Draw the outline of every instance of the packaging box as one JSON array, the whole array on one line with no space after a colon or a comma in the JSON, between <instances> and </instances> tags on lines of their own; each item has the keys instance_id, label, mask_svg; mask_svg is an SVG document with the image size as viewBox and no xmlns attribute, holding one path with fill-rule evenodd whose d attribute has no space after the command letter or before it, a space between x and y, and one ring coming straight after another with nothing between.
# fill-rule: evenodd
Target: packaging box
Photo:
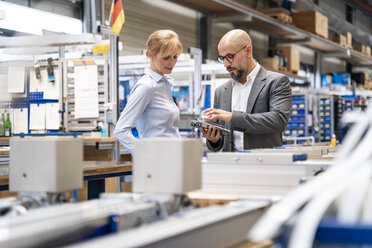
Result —
<instances>
[{"instance_id":1,"label":"packaging box","mask_svg":"<svg viewBox=\"0 0 372 248\"><path fill-rule=\"evenodd\" d=\"M352 34L349 32L345 32L341 34L344 35L346 38L347 47L350 48L352 48Z\"/></svg>"},{"instance_id":2,"label":"packaging box","mask_svg":"<svg viewBox=\"0 0 372 248\"><path fill-rule=\"evenodd\" d=\"M279 58L275 57L276 58L269 57L268 57L261 59L261 63L260 61L261 66L262 66L266 69L278 71L279 69Z\"/></svg>"},{"instance_id":3,"label":"packaging box","mask_svg":"<svg viewBox=\"0 0 372 248\"><path fill-rule=\"evenodd\" d=\"M354 50L355 50L364 54L368 53L367 52L367 48L366 45L362 44L356 44L355 46L354 44L354 48L353 46Z\"/></svg>"},{"instance_id":4,"label":"packaging box","mask_svg":"<svg viewBox=\"0 0 372 248\"><path fill-rule=\"evenodd\" d=\"M341 34L336 34L334 35L332 40L342 46L346 48L348 47L347 41L347 37Z\"/></svg>"},{"instance_id":5,"label":"packaging box","mask_svg":"<svg viewBox=\"0 0 372 248\"><path fill-rule=\"evenodd\" d=\"M321 86L323 87L327 87L331 85L332 81L332 75L328 74L324 75L321 75Z\"/></svg>"},{"instance_id":6,"label":"packaging box","mask_svg":"<svg viewBox=\"0 0 372 248\"><path fill-rule=\"evenodd\" d=\"M370 46L366 46L365 50L365 54L368 56L371 56L371 47Z\"/></svg>"},{"instance_id":7,"label":"packaging box","mask_svg":"<svg viewBox=\"0 0 372 248\"><path fill-rule=\"evenodd\" d=\"M350 85L351 77L349 73L332 73L332 83L335 84L341 85L348 86Z\"/></svg>"},{"instance_id":8,"label":"packaging box","mask_svg":"<svg viewBox=\"0 0 372 248\"><path fill-rule=\"evenodd\" d=\"M366 81L370 81L371 78L370 77L368 72L364 72L364 77Z\"/></svg>"},{"instance_id":9,"label":"packaging box","mask_svg":"<svg viewBox=\"0 0 372 248\"><path fill-rule=\"evenodd\" d=\"M290 72L294 72L296 73L299 71L300 67L300 53L298 49L294 46L289 46L285 47L276 47L275 49L281 50L284 56L288 59L288 63L287 67Z\"/></svg>"},{"instance_id":10,"label":"packaging box","mask_svg":"<svg viewBox=\"0 0 372 248\"><path fill-rule=\"evenodd\" d=\"M294 25L300 28L313 33L317 34L322 37L326 39L328 39L328 18L319 12L315 11L306 11L308 12L304 12L294 13L292 15L292 20Z\"/></svg>"}]
</instances>

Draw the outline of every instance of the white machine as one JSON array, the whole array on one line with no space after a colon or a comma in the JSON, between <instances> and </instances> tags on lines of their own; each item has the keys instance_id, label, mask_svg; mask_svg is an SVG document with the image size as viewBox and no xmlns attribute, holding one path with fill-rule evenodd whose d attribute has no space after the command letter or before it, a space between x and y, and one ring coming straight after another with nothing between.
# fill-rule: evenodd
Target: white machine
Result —
<instances>
[{"instance_id":1,"label":"white machine","mask_svg":"<svg viewBox=\"0 0 372 248\"><path fill-rule=\"evenodd\" d=\"M37 138L33 137L31 138L14 138L10 140L10 191L25 192L48 192L53 193L62 192L79 188L82 188L83 184L82 163L83 165L83 141L80 139L76 139L68 137L47 137Z\"/></svg>"},{"instance_id":2,"label":"white machine","mask_svg":"<svg viewBox=\"0 0 372 248\"><path fill-rule=\"evenodd\" d=\"M51 205L16 215L7 215L0 220L0 247L55 247L72 245L72 247L140 247L144 246L159 247L222 247L238 245L246 240L245 234L272 202L268 200L249 200L236 202L229 205L195 209L193 203L185 204L183 194L191 190L199 189L201 185L201 170L202 140L193 139L156 138L139 140L135 145L134 156L134 190L146 194L102 194L101 199L86 202ZM60 190L78 186L73 181L69 181L69 186L44 184L39 177L28 177L29 172L33 176L39 170L45 170L44 179L48 181L48 176L57 181L61 179L53 173L59 170L65 177L75 169L79 156L78 142L57 139L41 140L36 139L29 143L18 140L12 143L12 161L16 168L13 172L17 180L23 180L19 190L29 187L33 190ZM18 203L15 198L7 201L0 201L0 211L3 204L12 214L17 212ZM47 154L40 162L27 156L41 156ZM33 170L24 166L28 158ZM67 151L71 160L63 160ZM17 158L23 152L26 156L21 159ZM35 185L31 185L36 179L41 180ZM101 235L106 235L101 238L89 239ZM41 152L30 152L36 148ZM66 164L66 172L61 172Z\"/></svg>"},{"instance_id":3,"label":"white machine","mask_svg":"<svg viewBox=\"0 0 372 248\"><path fill-rule=\"evenodd\" d=\"M183 194L189 191L195 190L201 188L201 169L202 147L202 141L198 139L160 138L152 138L150 139L143 139L137 140L135 144L133 162L134 160L133 173L133 192L162 193L179 194Z\"/></svg>"},{"instance_id":4,"label":"white machine","mask_svg":"<svg viewBox=\"0 0 372 248\"><path fill-rule=\"evenodd\" d=\"M202 192L229 193L233 193L243 195L268 196L283 196L303 181L328 168L332 163L332 161L326 160L317 160L319 161L309 160L302 161L306 154L280 153L236 153L208 153L207 159L202 160L203 168L203 181Z\"/></svg>"}]
</instances>

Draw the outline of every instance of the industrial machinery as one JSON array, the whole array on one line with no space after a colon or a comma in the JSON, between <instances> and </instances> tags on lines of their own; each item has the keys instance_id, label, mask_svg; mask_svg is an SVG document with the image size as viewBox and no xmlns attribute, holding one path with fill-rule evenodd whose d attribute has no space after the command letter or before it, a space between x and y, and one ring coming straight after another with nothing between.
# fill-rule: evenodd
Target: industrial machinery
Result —
<instances>
[{"instance_id":1,"label":"industrial machinery","mask_svg":"<svg viewBox=\"0 0 372 248\"><path fill-rule=\"evenodd\" d=\"M18 198L10 204L12 207L5 205L2 215L20 208L13 208L13 206L22 206L28 209L56 204L63 202L68 202L71 200L67 191L78 189L83 187L83 143L82 139L69 137L36 137L14 138L10 139L10 162L9 185L10 191L18 192Z\"/></svg>"},{"instance_id":2,"label":"industrial machinery","mask_svg":"<svg viewBox=\"0 0 372 248\"><path fill-rule=\"evenodd\" d=\"M207 159L202 159L202 141L198 139L151 138L136 141L134 150L133 183L134 193L102 194L100 199L86 202L51 205L26 211L17 211L17 202L15 198L0 201L0 209L9 208L8 214L0 219L0 247L9 247L150 247L230 247L242 245L247 241L246 234L274 201L273 194L282 196L299 184L304 177L312 176L318 172L327 168L329 162L302 161L308 157L304 154L284 153L209 153ZM202 187L202 191L213 192L213 188L219 191L230 192L241 193L241 199L222 206L211 206L204 208L198 208L197 204L186 197L186 192L198 190ZM50 164L58 168L59 153L52 154L58 145L64 142L58 140L49 144ZM58 186L50 187L42 183L37 190L56 191L66 187ZM20 170L21 166L16 174L33 173L33 171ZM44 144L34 143L35 148ZM49 180L58 180L58 177L53 177ZM263 197L257 198L258 193Z\"/></svg>"},{"instance_id":3,"label":"industrial machinery","mask_svg":"<svg viewBox=\"0 0 372 248\"><path fill-rule=\"evenodd\" d=\"M7 212L0 220L0 247L56 247L72 245L72 247L84 246L93 247L133 247L143 246L166 247L222 247L240 244L246 240L245 234L272 201L268 200L252 200L236 202L229 205L199 208L187 199L184 193L201 188L201 171L202 141L198 139L153 138L138 140L135 145L134 154L134 189L137 193L102 194L100 199L81 203L45 204L41 207L26 210L15 197L0 200L0 212ZM53 192L78 187L81 183L72 179L67 185L59 184L60 175L51 173L57 171L66 176L76 168L80 168L78 142L69 144L66 140L56 139L36 139L29 143L18 140L12 143L11 166L17 167L12 173L12 189L26 191L29 186L31 190ZM41 150L36 155L40 156L44 153L49 152L42 161L34 156L28 158L27 150ZM61 151L68 152L75 149L76 153L71 153L72 160L64 160ZM48 183L34 177L33 173L42 173ZM22 150L29 162L18 158ZM47 165L51 167L43 172L37 171ZM24 164L36 166L32 170Z\"/></svg>"},{"instance_id":4,"label":"industrial machinery","mask_svg":"<svg viewBox=\"0 0 372 248\"><path fill-rule=\"evenodd\" d=\"M233 193L242 195L271 196L277 196L282 197L295 187L313 177L317 174L325 170L332 165L332 161L322 160L307 160L307 150L300 148L297 153L286 151L286 149L276 149L277 152L269 152L275 149L263 149L256 152L252 151L246 153L240 152L208 153L206 158L202 159L203 169L203 179L202 192Z\"/></svg>"}]
</instances>

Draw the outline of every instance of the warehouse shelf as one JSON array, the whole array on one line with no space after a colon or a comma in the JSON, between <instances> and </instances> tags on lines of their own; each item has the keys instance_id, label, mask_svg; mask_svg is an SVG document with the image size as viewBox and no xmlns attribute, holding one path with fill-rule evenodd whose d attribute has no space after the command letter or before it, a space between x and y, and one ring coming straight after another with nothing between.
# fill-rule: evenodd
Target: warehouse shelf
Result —
<instances>
[{"instance_id":1,"label":"warehouse shelf","mask_svg":"<svg viewBox=\"0 0 372 248\"><path fill-rule=\"evenodd\" d=\"M308 81L309 79L310 78L301 76L291 73L280 71L274 71L282 74L283 74L289 77L290 78L300 80ZM275 70L269 69L273 71Z\"/></svg>"},{"instance_id":2,"label":"warehouse shelf","mask_svg":"<svg viewBox=\"0 0 372 248\"><path fill-rule=\"evenodd\" d=\"M293 44L304 45L310 48L318 50L330 56L338 57L352 63L367 66L372 65L372 56L367 56L357 51L348 49L341 46L337 43L301 29L291 24L286 24L279 21L245 5L234 0L213 0L201 1L204 3L199 5L198 1L186 0L186 5L195 9L212 12L216 12L220 15L224 15L228 17L227 20L236 21L234 15L238 17L244 15L244 20L242 17L241 21L244 22L250 21L250 28L255 29L270 36L288 44Z\"/></svg>"}]
</instances>

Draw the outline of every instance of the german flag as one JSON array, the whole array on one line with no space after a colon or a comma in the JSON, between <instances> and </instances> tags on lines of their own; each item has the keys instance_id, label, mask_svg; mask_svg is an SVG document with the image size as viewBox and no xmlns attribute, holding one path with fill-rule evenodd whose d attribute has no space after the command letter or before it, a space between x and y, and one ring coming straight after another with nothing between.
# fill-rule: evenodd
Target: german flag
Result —
<instances>
[{"instance_id":1,"label":"german flag","mask_svg":"<svg viewBox=\"0 0 372 248\"><path fill-rule=\"evenodd\" d=\"M112 8L111 9L112 19L111 26L111 30L114 34L119 35L123 25L125 22L125 18L123 6L121 0L113 0Z\"/></svg>"}]
</instances>

